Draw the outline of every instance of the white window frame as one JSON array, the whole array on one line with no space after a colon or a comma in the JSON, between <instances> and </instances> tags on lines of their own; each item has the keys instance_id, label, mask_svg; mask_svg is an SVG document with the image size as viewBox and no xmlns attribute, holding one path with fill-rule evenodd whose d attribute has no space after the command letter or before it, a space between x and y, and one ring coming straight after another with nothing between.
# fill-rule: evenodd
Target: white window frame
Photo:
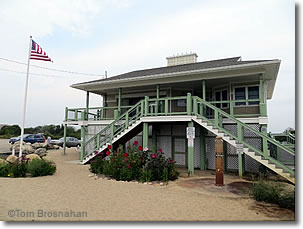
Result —
<instances>
[{"instance_id":1,"label":"white window frame","mask_svg":"<svg viewBox=\"0 0 303 229\"><path fill-rule=\"evenodd\" d=\"M214 91L214 96L213 94L214 98L214 101L218 101L216 99L216 93L219 92L220 92L220 101L224 101L222 99L222 93L223 91L227 91L227 100L228 102L230 95L229 97L229 92L228 88L221 88L223 89L218 89ZM217 106L215 105L220 104L220 107L217 108L224 109L228 109L229 107L229 103L217 103L213 105ZM223 107L223 104L227 104L227 106L225 107Z\"/></svg>"},{"instance_id":2,"label":"white window frame","mask_svg":"<svg viewBox=\"0 0 303 229\"><path fill-rule=\"evenodd\" d=\"M234 106L237 107L247 107L247 106L251 107L255 106L259 106L259 104L249 104L249 102L245 102L245 105L236 105L237 101L235 98L236 97L235 90L237 88L245 88L245 100L249 99L248 98L248 88L251 87L255 87L257 86L260 92L260 85L258 84L254 84L252 85L238 86L234 86L233 89L233 94ZM257 99L260 99L260 94L259 92L259 98Z\"/></svg>"}]
</instances>

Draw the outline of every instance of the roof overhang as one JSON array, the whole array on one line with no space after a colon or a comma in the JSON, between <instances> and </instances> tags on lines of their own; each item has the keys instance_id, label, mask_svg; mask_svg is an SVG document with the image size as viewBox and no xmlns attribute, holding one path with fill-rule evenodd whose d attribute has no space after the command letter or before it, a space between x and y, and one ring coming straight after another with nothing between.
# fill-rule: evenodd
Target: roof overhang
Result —
<instances>
[{"instance_id":1,"label":"roof overhang","mask_svg":"<svg viewBox=\"0 0 303 229\"><path fill-rule=\"evenodd\" d=\"M102 92L111 89L145 86L159 84L163 84L194 81L201 80L206 80L223 78L238 77L258 74L262 74L265 81L266 88L267 92L267 98L271 99L272 97L279 68L281 60L273 60L271 61L267 61L255 63L251 63L243 64L212 68L189 71L161 74L121 79L116 79L104 81L90 82L75 84L71 85L72 88L74 88L99 94L102 94Z\"/></svg>"}]
</instances>

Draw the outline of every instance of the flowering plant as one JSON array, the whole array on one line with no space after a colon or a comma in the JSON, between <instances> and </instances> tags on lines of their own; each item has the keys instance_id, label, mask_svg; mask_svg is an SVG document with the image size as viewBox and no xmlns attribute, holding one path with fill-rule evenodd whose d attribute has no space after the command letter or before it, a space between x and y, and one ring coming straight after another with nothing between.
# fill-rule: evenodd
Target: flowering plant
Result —
<instances>
[{"instance_id":1,"label":"flowering plant","mask_svg":"<svg viewBox=\"0 0 303 229\"><path fill-rule=\"evenodd\" d=\"M111 177L117 180L124 180L128 181L133 180L151 181L162 180L173 180L177 179L179 174L175 167L175 163L171 158L166 159L161 148L156 152L152 153L147 147L138 146L138 141L135 141L131 147L128 147L125 153L122 146L119 147L117 151L113 151L111 152L108 150L104 153L99 153L95 160L91 162L90 171L97 174L103 174L107 176ZM110 145L107 149L112 149Z\"/></svg>"}]
</instances>

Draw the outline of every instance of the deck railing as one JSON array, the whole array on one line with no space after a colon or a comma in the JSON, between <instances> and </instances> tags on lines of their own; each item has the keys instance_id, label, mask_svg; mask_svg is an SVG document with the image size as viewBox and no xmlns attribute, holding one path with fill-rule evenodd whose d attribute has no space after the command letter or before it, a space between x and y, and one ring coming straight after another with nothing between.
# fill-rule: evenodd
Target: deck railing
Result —
<instances>
[{"instance_id":1,"label":"deck railing","mask_svg":"<svg viewBox=\"0 0 303 229\"><path fill-rule=\"evenodd\" d=\"M118 117L126 112L126 111L133 106L121 106L119 111L119 106L114 106L110 107L89 107L88 109L84 108L66 108L65 115L65 121L72 121L95 120L117 120ZM180 96L176 97L154 98L148 98L148 115L165 115L169 114L178 115L183 115L187 114L187 96ZM256 113L235 114L235 109L241 107L248 108L252 105L239 105L239 103L243 103L247 104L252 103L259 103L261 99L248 99L246 100L237 100L215 101L209 101L207 102L217 107L219 103L220 104L228 104L228 107L221 107L221 109L227 111L231 115L235 117L254 117L265 116L260 111ZM214 118L214 113L212 109L206 107L205 115L210 118Z\"/></svg>"}]
</instances>

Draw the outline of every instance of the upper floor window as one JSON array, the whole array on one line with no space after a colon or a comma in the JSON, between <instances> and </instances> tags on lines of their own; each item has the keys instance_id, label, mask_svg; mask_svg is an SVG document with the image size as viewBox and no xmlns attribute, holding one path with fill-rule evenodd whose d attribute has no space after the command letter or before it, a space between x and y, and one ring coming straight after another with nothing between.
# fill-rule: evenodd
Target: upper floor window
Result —
<instances>
[{"instance_id":1,"label":"upper floor window","mask_svg":"<svg viewBox=\"0 0 303 229\"><path fill-rule=\"evenodd\" d=\"M235 100L244 100L255 99L259 99L259 86L247 86L243 87L236 87L235 90ZM242 102L236 102L235 105L238 106L244 105L242 106L249 105L255 105L259 104L259 101L248 101L250 102L242 101L244 102L240 101Z\"/></svg>"}]
</instances>

